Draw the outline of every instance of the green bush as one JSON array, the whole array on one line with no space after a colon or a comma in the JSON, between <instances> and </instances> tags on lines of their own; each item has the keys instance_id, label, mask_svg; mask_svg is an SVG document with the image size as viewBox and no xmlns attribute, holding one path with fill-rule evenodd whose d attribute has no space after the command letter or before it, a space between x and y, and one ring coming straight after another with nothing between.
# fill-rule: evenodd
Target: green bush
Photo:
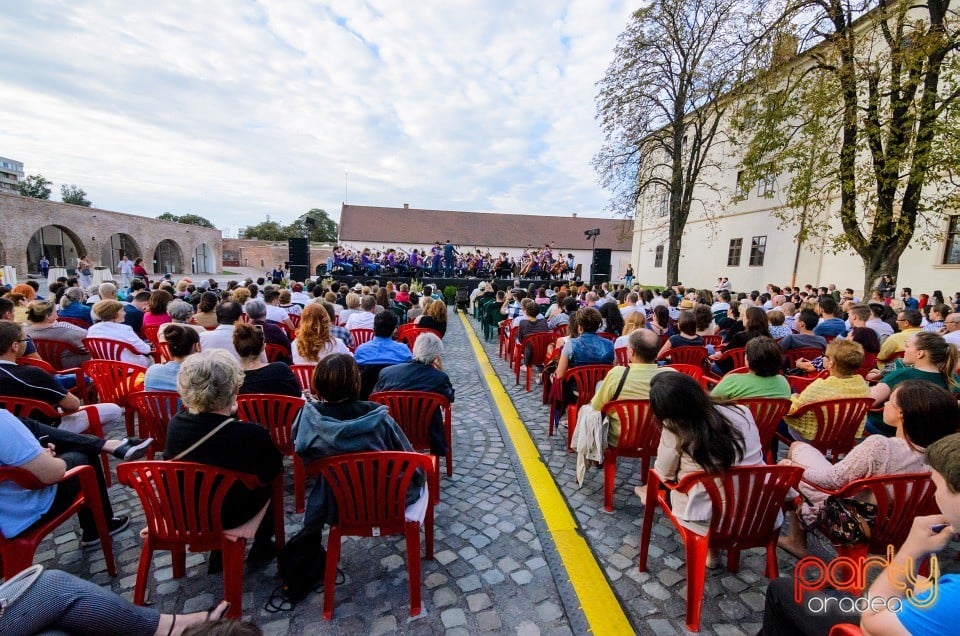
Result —
<instances>
[{"instance_id":1,"label":"green bush","mask_svg":"<svg viewBox=\"0 0 960 636\"><path fill-rule=\"evenodd\" d=\"M457 292L457 287L451 285L447 285L443 290L443 294L446 304L450 305L454 304Z\"/></svg>"}]
</instances>

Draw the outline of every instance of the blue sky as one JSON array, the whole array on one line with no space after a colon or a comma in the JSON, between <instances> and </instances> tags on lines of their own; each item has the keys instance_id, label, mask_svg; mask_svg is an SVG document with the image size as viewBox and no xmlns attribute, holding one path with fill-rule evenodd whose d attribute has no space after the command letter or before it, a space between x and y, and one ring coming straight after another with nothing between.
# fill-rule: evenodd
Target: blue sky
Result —
<instances>
[{"instance_id":1,"label":"blue sky","mask_svg":"<svg viewBox=\"0 0 960 636\"><path fill-rule=\"evenodd\" d=\"M607 197L588 162L603 140L594 117L596 85L609 62L616 39L636 5L616 0L435 2L247 2L231 0L160 2L49 2L31 0L0 16L0 155L24 161L26 174L40 173L54 182L54 199L63 183L78 184L97 207L154 216L164 211L201 214L230 233L266 218L288 222L314 206L338 216L349 172L348 203L511 213L603 216Z\"/></svg>"}]
</instances>

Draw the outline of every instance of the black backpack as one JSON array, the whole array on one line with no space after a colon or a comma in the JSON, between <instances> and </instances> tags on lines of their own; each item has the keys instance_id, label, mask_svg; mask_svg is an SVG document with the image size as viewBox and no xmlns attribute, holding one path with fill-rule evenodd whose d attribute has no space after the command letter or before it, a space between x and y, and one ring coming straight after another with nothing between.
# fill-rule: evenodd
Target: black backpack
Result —
<instances>
[{"instance_id":1,"label":"black backpack","mask_svg":"<svg viewBox=\"0 0 960 636\"><path fill-rule=\"evenodd\" d=\"M322 543L322 526L305 527L290 539L281 550L277 558L278 574L281 584L273 593L265 608L268 612L289 611L311 592L322 584L326 561L326 551Z\"/></svg>"}]
</instances>

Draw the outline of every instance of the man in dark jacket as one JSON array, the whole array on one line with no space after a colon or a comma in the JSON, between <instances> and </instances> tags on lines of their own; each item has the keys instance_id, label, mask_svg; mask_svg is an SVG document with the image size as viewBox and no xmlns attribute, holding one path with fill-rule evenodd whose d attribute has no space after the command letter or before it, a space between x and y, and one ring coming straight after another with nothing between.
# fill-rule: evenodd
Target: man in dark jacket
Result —
<instances>
[{"instance_id":1,"label":"man in dark jacket","mask_svg":"<svg viewBox=\"0 0 960 636\"><path fill-rule=\"evenodd\" d=\"M382 369L373 391L416 391L441 394L452 403L454 399L454 389L447 374L443 370L442 362L443 346L441 339L434 334L424 333L419 336L415 342L413 350L413 359L410 363L396 364ZM430 429L431 447L431 454L438 456L446 456L447 448L442 412L438 409L434 414Z\"/></svg>"}]
</instances>

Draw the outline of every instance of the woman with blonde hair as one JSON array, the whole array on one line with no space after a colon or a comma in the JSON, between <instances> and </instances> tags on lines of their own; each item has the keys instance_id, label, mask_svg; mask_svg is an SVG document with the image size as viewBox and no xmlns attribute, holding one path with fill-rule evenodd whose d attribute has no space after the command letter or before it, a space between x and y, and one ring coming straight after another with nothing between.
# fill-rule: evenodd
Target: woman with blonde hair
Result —
<instances>
[{"instance_id":1,"label":"woman with blonde hair","mask_svg":"<svg viewBox=\"0 0 960 636\"><path fill-rule=\"evenodd\" d=\"M441 300L435 300L426 305L423 313L414 320L415 324L422 328L427 328L432 329L438 332L443 339L447 326L447 310L445 302Z\"/></svg>"},{"instance_id":2,"label":"woman with blonde hair","mask_svg":"<svg viewBox=\"0 0 960 636\"><path fill-rule=\"evenodd\" d=\"M328 312L322 304L316 303L310 303L302 309L301 322L297 337L292 344L292 356L294 364L315 364L328 355L335 353L341 353L350 354L349 350L341 340L332 336L330 332L331 323Z\"/></svg>"},{"instance_id":3,"label":"woman with blonde hair","mask_svg":"<svg viewBox=\"0 0 960 636\"><path fill-rule=\"evenodd\" d=\"M231 301L239 303L243 307L247 301L252 297L251 291L245 287L239 287L233 291L232 294Z\"/></svg>"},{"instance_id":4,"label":"woman with blonde hair","mask_svg":"<svg viewBox=\"0 0 960 636\"><path fill-rule=\"evenodd\" d=\"M615 349L629 347L629 335L635 330L641 328L645 328L646 322L645 312L641 311L637 311L628 315L624 322L624 326L622 331L622 335L617 338L614 344Z\"/></svg>"}]
</instances>

